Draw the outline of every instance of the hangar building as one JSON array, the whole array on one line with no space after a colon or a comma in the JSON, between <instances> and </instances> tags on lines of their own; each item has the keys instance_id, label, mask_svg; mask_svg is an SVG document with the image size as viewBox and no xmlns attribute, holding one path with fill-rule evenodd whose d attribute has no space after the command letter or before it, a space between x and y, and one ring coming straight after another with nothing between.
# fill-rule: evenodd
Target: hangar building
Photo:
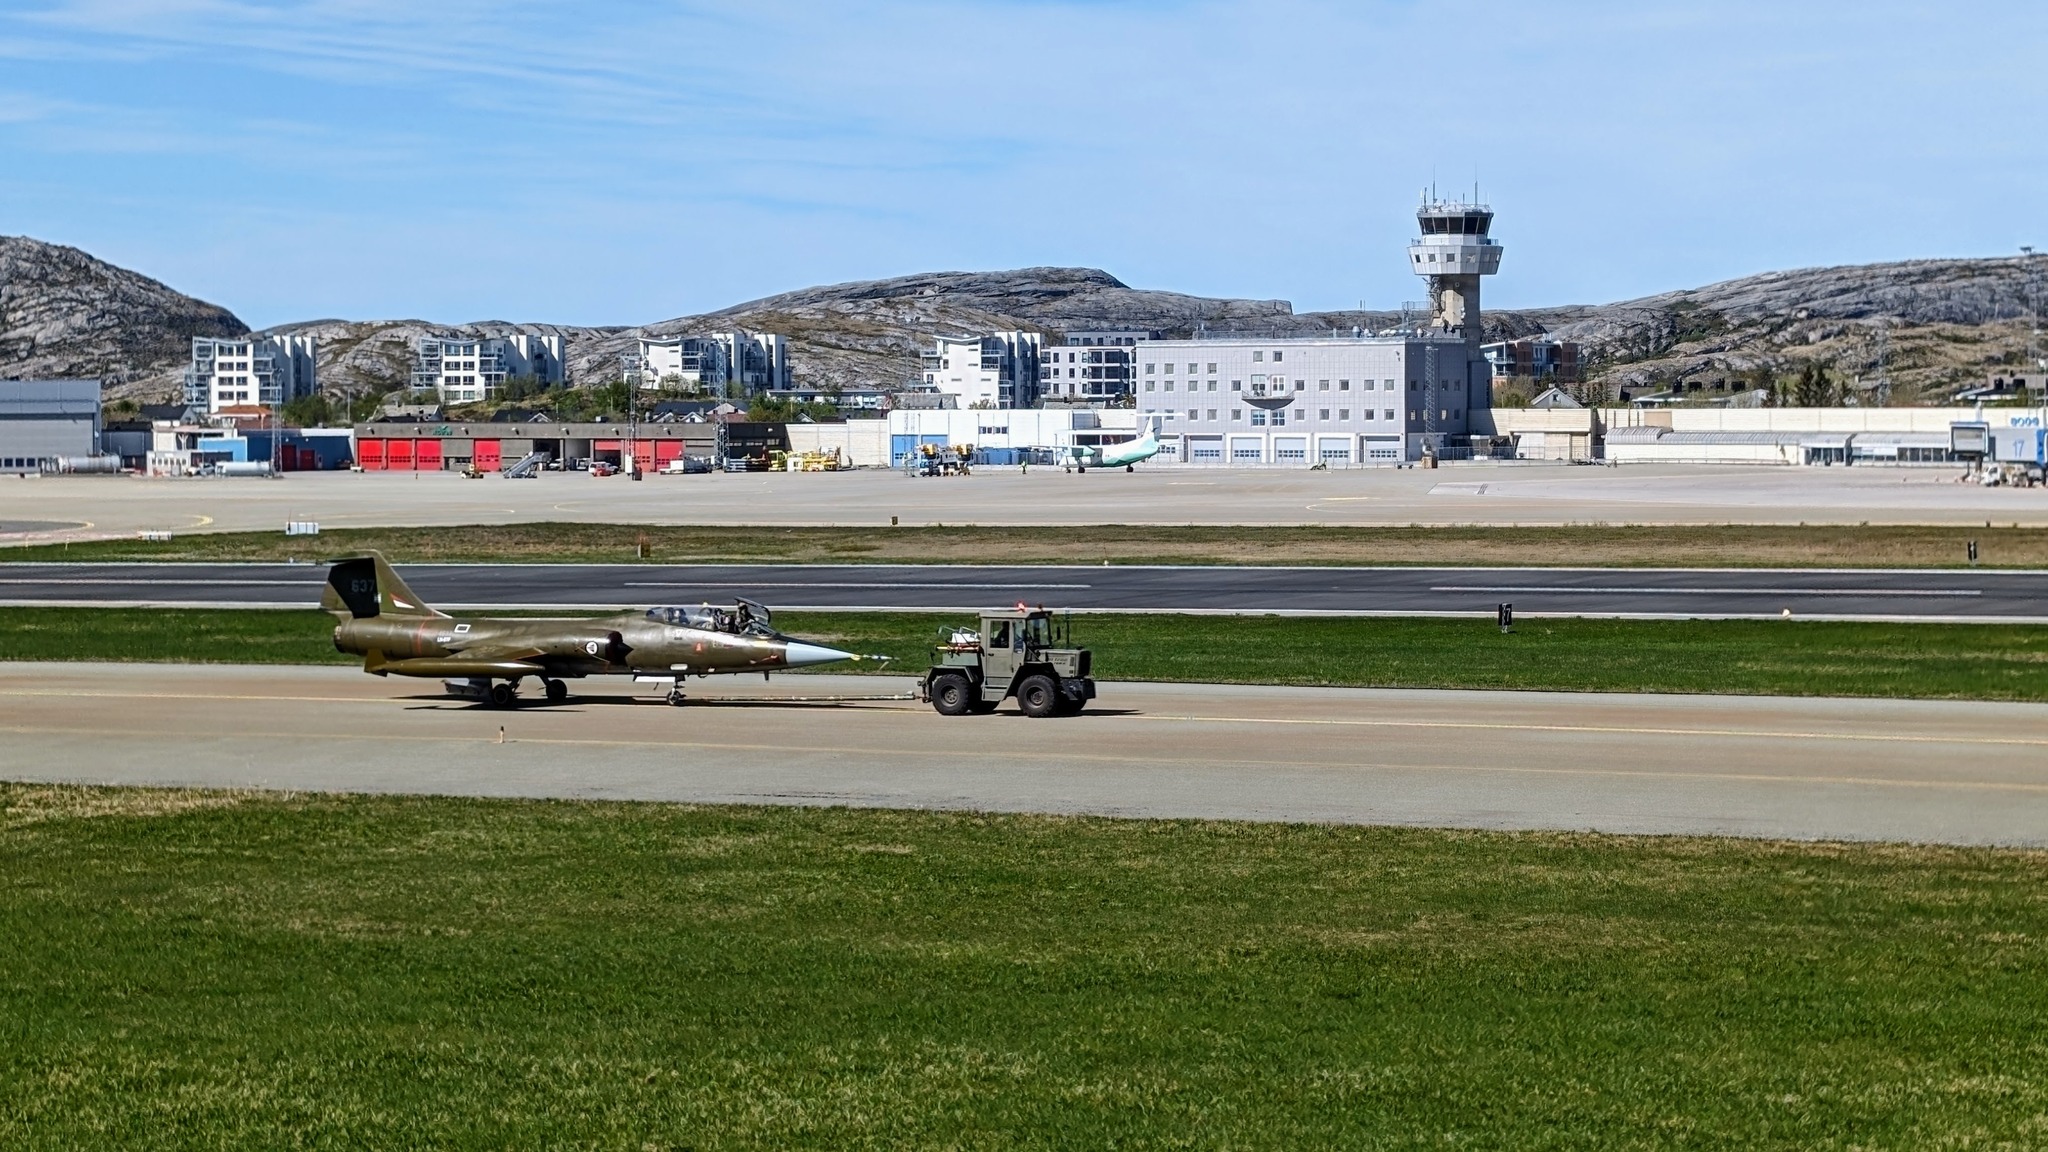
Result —
<instances>
[{"instance_id":1,"label":"hangar building","mask_svg":"<svg viewBox=\"0 0 2048 1152\"><path fill-rule=\"evenodd\" d=\"M0 473L23 474L54 470L56 459L97 456L101 450L101 382L96 379L80 380L0 381Z\"/></svg>"}]
</instances>

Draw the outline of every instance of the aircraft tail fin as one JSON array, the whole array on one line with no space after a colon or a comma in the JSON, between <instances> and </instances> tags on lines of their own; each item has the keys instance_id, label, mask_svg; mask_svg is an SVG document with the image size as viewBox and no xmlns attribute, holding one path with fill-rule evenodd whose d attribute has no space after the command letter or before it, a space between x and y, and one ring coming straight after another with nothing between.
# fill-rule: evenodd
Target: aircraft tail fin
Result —
<instances>
[{"instance_id":1,"label":"aircraft tail fin","mask_svg":"<svg viewBox=\"0 0 2048 1152\"><path fill-rule=\"evenodd\" d=\"M443 618L444 614L433 609L408 588L380 553L370 552L338 560L331 564L327 583L322 595L322 607L341 619L387 616L425 618Z\"/></svg>"}]
</instances>

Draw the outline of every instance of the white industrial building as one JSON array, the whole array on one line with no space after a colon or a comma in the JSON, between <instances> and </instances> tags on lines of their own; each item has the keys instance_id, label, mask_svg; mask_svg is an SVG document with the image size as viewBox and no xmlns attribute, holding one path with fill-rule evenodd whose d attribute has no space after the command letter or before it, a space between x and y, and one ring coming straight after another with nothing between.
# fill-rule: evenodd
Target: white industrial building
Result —
<instances>
[{"instance_id":1,"label":"white industrial building","mask_svg":"<svg viewBox=\"0 0 2048 1152\"><path fill-rule=\"evenodd\" d=\"M101 382L96 379L77 380L0 380L0 474L28 474L56 470L58 461L95 457L101 455Z\"/></svg>"},{"instance_id":2,"label":"white industrial building","mask_svg":"<svg viewBox=\"0 0 2048 1152\"><path fill-rule=\"evenodd\" d=\"M1039 333L1009 331L983 336L941 336L921 358L923 391L954 397L959 408L1034 408L1040 400L1040 369L1043 338Z\"/></svg>"},{"instance_id":3,"label":"white industrial building","mask_svg":"<svg viewBox=\"0 0 2048 1152\"><path fill-rule=\"evenodd\" d=\"M951 409L891 411L886 422L889 435L889 464L899 465L922 445L945 447L969 446L1000 462L1022 459L1022 454L1035 449L1063 449L1075 446L1102 446L1137 438L1139 415L1135 410L1054 407L1031 409Z\"/></svg>"},{"instance_id":4,"label":"white industrial building","mask_svg":"<svg viewBox=\"0 0 2048 1152\"><path fill-rule=\"evenodd\" d=\"M646 337L639 339L635 358L628 363L628 377L642 389L677 388L723 392L786 392L794 388L786 338L781 335L735 330L698 336Z\"/></svg>"},{"instance_id":5,"label":"white industrial building","mask_svg":"<svg viewBox=\"0 0 2048 1152\"><path fill-rule=\"evenodd\" d=\"M421 337L418 342L411 386L416 389L434 389L446 403L474 402L492 399L509 379L531 377L545 387L559 387L567 381L563 338L558 335L513 334L508 336L484 338Z\"/></svg>"},{"instance_id":6,"label":"white industrial building","mask_svg":"<svg viewBox=\"0 0 2048 1152\"><path fill-rule=\"evenodd\" d=\"M194 337L191 360L184 378L185 403L192 412L212 415L237 408L278 406L317 390L316 343L313 337L288 335L262 336L253 335L239 338Z\"/></svg>"}]
</instances>

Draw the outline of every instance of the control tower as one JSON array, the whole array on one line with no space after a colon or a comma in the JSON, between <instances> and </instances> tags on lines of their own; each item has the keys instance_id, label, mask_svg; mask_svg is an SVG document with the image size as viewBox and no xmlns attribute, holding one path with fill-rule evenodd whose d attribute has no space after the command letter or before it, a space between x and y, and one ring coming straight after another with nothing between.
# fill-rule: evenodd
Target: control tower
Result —
<instances>
[{"instance_id":1,"label":"control tower","mask_svg":"<svg viewBox=\"0 0 2048 1152\"><path fill-rule=\"evenodd\" d=\"M1412 269L1427 281L1432 328L1463 337L1476 360L1482 336L1480 301L1481 277L1497 273L1503 248L1488 236L1493 214L1489 206L1480 203L1436 198L1432 193L1426 193L1417 214L1421 237L1410 244Z\"/></svg>"}]
</instances>

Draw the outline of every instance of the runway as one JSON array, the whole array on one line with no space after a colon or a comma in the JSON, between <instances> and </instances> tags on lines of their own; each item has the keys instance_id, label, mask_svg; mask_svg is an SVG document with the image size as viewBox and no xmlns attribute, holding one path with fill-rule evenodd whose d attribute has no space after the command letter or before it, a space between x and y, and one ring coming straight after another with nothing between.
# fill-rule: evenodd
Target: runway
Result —
<instances>
[{"instance_id":1,"label":"runway","mask_svg":"<svg viewBox=\"0 0 2048 1152\"><path fill-rule=\"evenodd\" d=\"M621 682L587 681L567 705L493 710L443 696L435 682L380 680L348 668L0 664L0 776L25 781L758 804L828 805L1406 825L2029 845L2048 845L2048 706L2035 704L1105 684L1096 710L1072 719L1029 720L1013 713L947 719L911 701L776 705L767 696L873 695L908 688L907 680L827 676L709 682L699 694L731 700L671 708Z\"/></svg>"},{"instance_id":2,"label":"runway","mask_svg":"<svg viewBox=\"0 0 2048 1152\"><path fill-rule=\"evenodd\" d=\"M1781 616L1786 610L1801 618L2048 621L2048 572L1997 570L1697 570L1125 566L1071 567L929 566L460 564L402 566L400 575L430 604L451 610L606 609L748 597L780 609L969 610L1021 601L1077 611L1151 611L1358 615L1486 614L1509 602L1519 615L1721 618ZM325 569L311 564L0 564L0 604L310 607L318 602Z\"/></svg>"},{"instance_id":3,"label":"runway","mask_svg":"<svg viewBox=\"0 0 2048 1152\"><path fill-rule=\"evenodd\" d=\"M756 473L650 477L640 483L579 473L544 473L533 480L466 479L459 473L288 473L276 478L148 479L118 476L0 477L0 545L132 537L138 532L281 531L289 521L315 521L329 528L562 522L640 524L841 525L1299 524L1333 526L1635 524L2048 524L2048 498L2043 491L1956 483L1959 470L1944 468L1829 468L1657 465L1599 468L1538 462L1453 465L1444 468L1244 469L1146 465L1134 473L1065 474L1057 470L986 469L959 479L918 479L883 470L801 474Z\"/></svg>"}]
</instances>

